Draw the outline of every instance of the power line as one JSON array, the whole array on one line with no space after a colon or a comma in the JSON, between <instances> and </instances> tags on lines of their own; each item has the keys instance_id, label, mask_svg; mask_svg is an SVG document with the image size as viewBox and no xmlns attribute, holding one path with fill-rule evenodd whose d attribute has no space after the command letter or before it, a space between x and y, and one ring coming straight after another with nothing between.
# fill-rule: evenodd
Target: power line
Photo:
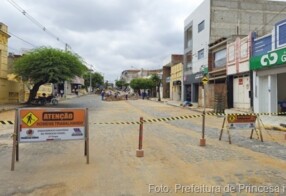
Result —
<instances>
[{"instance_id":1,"label":"power line","mask_svg":"<svg viewBox=\"0 0 286 196\"><path fill-rule=\"evenodd\" d=\"M270 20L265 24L261 26L261 27L257 29L257 31L261 30L263 28L268 25L278 16L284 11L286 10L286 5L280 12L274 15L271 19L272 20Z\"/></svg>"},{"instance_id":2,"label":"power line","mask_svg":"<svg viewBox=\"0 0 286 196\"><path fill-rule=\"evenodd\" d=\"M14 34L10 32L7 33L9 34L24 42L34 47L38 47L37 46L25 40Z\"/></svg>"},{"instance_id":3,"label":"power line","mask_svg":"<svg viewBox=\"0 0 286 196\"><path fill-rule=\"evenodd\" d=\"M32 22L48 34L52 37L56 39L59 42L63 43L65 45L65 49L66 51L70 51L78 55L83 61L83 58L75 52L74 52L69 44L63 41L57 36L47 29L47 28L34 18L26 11L16 3L15 4L14 0L6 0L19 11ZM18 38L25 42L35 47L34 45L20 38ZM83 62L87 64L89 64L84 61ZM18 36L13 35L16 37Z\"/></svg>"},{"instance_id":4,"label":"power line","mask_svg":"<svg viewBox=\"0 0 286 196\"><path fill-rule=\"evenodd\" d=\"M16 49L8 46L8 48L17 52L18 52L20 51ZM4 50L7 52L10 52L8 51Z\"/></svg>"},{"instance_id":5,"label":"power line","mask_svg":"<svg viewBox=\"0 0 286 196\"><path fill-rule=\"evenodd\" d=\"M48 34L52 37L56 39L58 41L64 44L67 44L64 42L57 36L50 31L43 25L38 21L30 15L22 8L16 3L12 0L7 0L8 2L18 10L32 22L39 27Z\"/></svg>"}]
</instances>

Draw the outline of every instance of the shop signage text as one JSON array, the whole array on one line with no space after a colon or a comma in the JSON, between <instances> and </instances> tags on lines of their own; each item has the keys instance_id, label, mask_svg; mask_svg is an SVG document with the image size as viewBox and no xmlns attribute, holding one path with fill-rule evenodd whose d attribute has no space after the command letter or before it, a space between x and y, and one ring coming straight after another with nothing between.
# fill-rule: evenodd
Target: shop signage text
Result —
<instances>
[{"instance_id":1,"label":"shop signage text","mask_svg":"<svg viewBox=\"0 0 286 196\"><path fill-rule=\"evenodd\" d=\"M264 68L273 66L278 65L285 64L286 62L286 48L282 49L275 51L269 53L261 56L251 58L250 61L250 69L253 70L263 69Z\"/></svg>"}]
</instances>

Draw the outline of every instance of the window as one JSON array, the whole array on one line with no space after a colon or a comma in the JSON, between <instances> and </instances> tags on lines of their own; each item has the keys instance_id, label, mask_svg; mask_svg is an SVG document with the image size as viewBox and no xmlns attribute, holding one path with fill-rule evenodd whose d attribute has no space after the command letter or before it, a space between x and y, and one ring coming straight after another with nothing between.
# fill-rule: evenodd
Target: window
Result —
<instances>
[{"instance_id":1,"label":"window","mask_svg":"<svg viewBox=\"0 0 286 196\"><path fill-rule=\"evenodd\" d=\"M243 43L241 43L240 50L240 57L241 59L249 57L248 56L248 45L247 41Z\"/></svg>"},{"instance_id":2,"label":"window","mask_svg":"<svg viewBox=\"0 0 286 196\"><path fill-rule=\"evenodd\" d=\"M192 52L189 52L185 54L186 66L186 70L190 70L192 67Z\"/></svg>"},{"instance_id":3,"label":"window","mask_svg":"<svg viewBox=\"0 0 286 196\"><path fill-rule=\"evenodd\" d=\"M187 30L186 35L186 48L192 48L193 41L192 40L193 37L192 32L192 27L191 27Z\"/></svg>"},{"instance_id":4,"label":"window","mask_svg":"<svg viewBox=\"0 0 286 196\"><path fill-rule=\"evenodd\" d=\"M204 30L205 25L205 21L203 20L202 22L198 24L198 32L202 32L200 31Z\"/></svg>"},{"instance_id":5,"label":"window","mask_svg":"<svg viewBox=\"0 0 286 196\"><path fill-rule=\"evenodd\" d=\"M222 49L222 50L215 52L214 57L215 58L214 61L214 66L215 68L220 67L222 67L226 65L226 49Z\"/></svg>"},{"instance_id":6,"label":"window","mask_svg":"<svg viewBox=\"0 0 286 196\"><path fill-rule=\"evenodd\" d=\"M204 58L204 49L200 50L198 52L198 59L200 59Z\"/></svg>"},{"instance_id":7,"label":"window","mask_svg":"<svg viewBox=\"0 0 286 196\"><path fill-rule=\"evenodd\" d=\"M234 44L230 44L228 48L228 63L234 62L235 60L235 48Z\"/></svg>"},{"instance_id":8,"label":"window","mask_svg":"<svg viewBox=\"0 0 286 196\"><path fill-rule=\"evenodd\" d=\"M277 47L285 46L286 44L286 33L285 35L286 28L286 24L285 22L283 23L279 25L278 24L277 30L278 28L278 43Z\"/></svg>"}]
</instances>

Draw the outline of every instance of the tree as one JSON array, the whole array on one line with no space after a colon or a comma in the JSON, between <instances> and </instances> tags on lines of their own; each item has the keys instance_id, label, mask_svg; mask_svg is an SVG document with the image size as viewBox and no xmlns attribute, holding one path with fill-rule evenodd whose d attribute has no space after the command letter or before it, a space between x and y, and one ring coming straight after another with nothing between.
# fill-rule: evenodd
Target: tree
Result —
<instances>
[{"instance_id":1,"label":"tree","mask_svg":"<svg viewBox=\"0 0 286 196\"><path fill-rule=\"evenodd\" d=\"M118 88L123 89L124 86L125 88L125 89L130 85L123 80L117 80L115 83L115 84Z\"/></svg>"},{"instance_id":2,"label":"tree","mask_svg":"<svg viewBox=\"0 0 286 196\"><path fill-rule=\"evenodd\" d=\"M92 72L89 70L86 72L85 72L83 76L84 80L84 84L86 89L90 86L90 78L91 80L91 84L92 88L97 88L103 85L104 83L104 77L98 72Z\"/></svg>"},{"instance_id":3,"label":"tree","mask_svg":"<svg viewBox=\"0 0 286 196\"><path fill-rule=\"evenodd\" d=\"M14 73L22 78L23 82L27 82L31 85L29 97L27 103L30 103L36 96L40 86L46 83L57 83L72 79L76 76L81 76L87 69L79 57L75 55L70 52L66 52L59 49L45 47L41 47L34 50L24 55L15 62L14 69Z\"/></svg>"},{"instance_id":4,"label":"tree","mask_svg":"<svg viewBox=\"0 0 286 196\"><path fill-rule=\"evenodd\" d=\"M160 92L161 78L156 74L152 74L150 79L153 81L157 89L158 99L158 101L161 101Z\"/></svg>"},{"instance_id":5,"label":"tree","mask_svg":"<svg viewBox=\"0 0 286 196\"><path fill-rule=\"evenodd\" d=\"M154 87L154 82L152 80L144 78L137 78L133 79L130 83L131 88L135 89L133 90L139 93L141 88L142 89L145 91L146 89L150 89Z\"/></svg>"}]
</instances>

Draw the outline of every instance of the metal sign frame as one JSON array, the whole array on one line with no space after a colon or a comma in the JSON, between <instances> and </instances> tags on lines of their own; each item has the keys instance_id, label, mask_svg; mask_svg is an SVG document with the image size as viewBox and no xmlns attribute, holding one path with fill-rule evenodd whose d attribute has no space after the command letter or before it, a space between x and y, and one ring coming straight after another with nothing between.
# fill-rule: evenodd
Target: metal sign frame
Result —
<instances>
[{"instance_id":1,"label":"metal sign frame","mask_svg":"<svg viewBox=\"0 0 286 196\"><path fill-rule=\"evenodd\" d=\"M88 108L18 108L15 114L15 121L13 139L13 145L11 167L11 171L13 171L15 166L15 160L19 162L19 143L28 143L41 142L52 141L75 140L85 140L84 147L84 154L87 159L86 163L89 164L89 137L88 114Z\"/></svg>"},{"instance_id":2,"label":"metal sign frame","mask_svg":"<svg viewBox=\"0 0 286 196\"><path fill-rule=\"evenodd\" d=\"M229 144L231 144L230 128L231 129L251 129L250 140L251 138L252 140L254 131L255 131L258 139L260 138L261 142L263 142L263 138L261 128L261 120L259 117L259 115L249 114L227 114L224 118L222 127L220 133L219 140L223 139L222 138L224 128L227 131ZM257 124L259 126L256 126L256 122Z\"/></svg>"}]
</instances>

